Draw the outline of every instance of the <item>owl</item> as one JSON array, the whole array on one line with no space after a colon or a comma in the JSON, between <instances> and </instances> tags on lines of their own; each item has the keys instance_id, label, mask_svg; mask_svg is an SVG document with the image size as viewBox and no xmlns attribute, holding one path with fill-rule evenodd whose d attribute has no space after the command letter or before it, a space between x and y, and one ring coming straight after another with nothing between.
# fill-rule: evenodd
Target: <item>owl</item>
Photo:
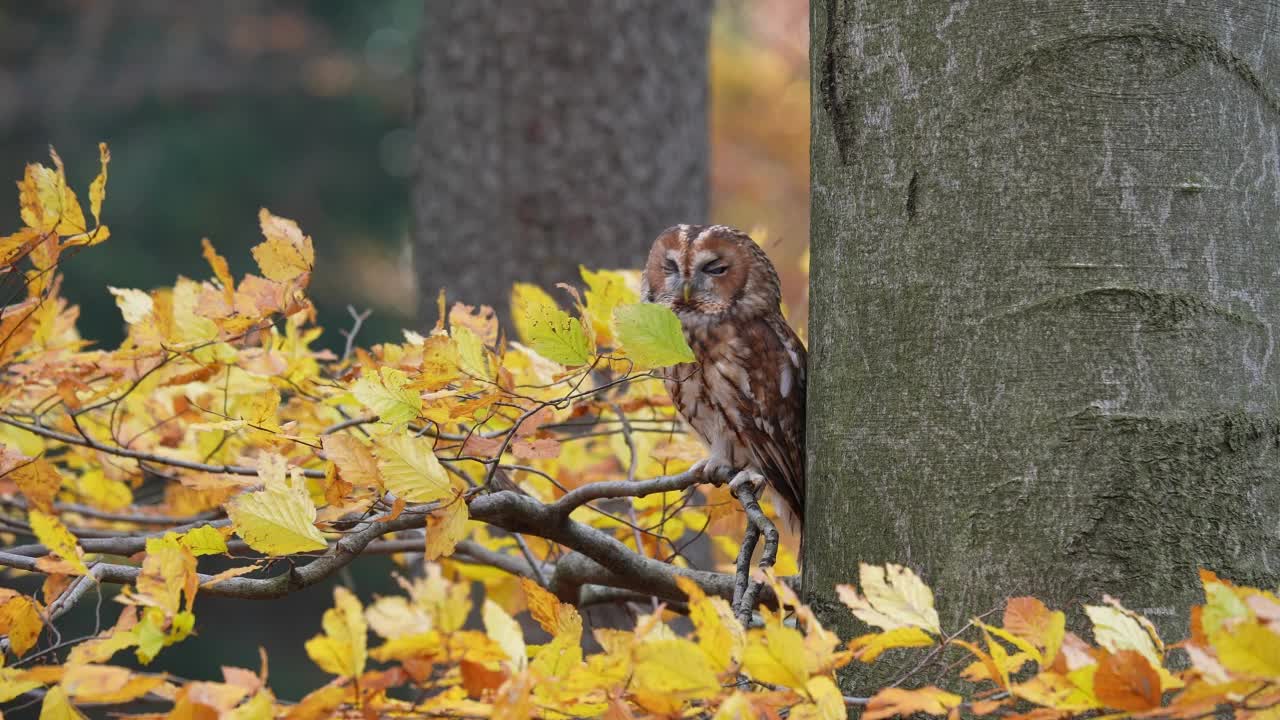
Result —
<instances>
[{"instance_id":1,"label":"owl","mask_svg":"<svg viewBox=\"0 0 1280 720\"><path fill-rule=\"evenodd\" d=\"M734 482L766 483L776 496L774 503L785 526L798 533L803 521L805 483L804 450L807 352L780 312L781 295L777 273L765 253L747 234L725 225L679 225L663 231L653 243L641 281L644 301L667 305L678 317L697 361L662 369L663 380L678 412L706 444L710 454L701 464L708 473L732 470Z\"/></svg>"}]
</instances>

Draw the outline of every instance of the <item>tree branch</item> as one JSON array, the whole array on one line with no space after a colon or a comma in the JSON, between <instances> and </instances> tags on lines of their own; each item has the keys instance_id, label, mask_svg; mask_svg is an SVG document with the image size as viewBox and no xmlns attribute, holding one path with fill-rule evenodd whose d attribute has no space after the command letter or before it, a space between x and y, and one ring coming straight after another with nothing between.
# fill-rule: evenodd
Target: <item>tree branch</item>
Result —
<instances>
[{"instance_id":1,"label":"tree branch","mask_svg":"<svg viewBox=\"0 0 1280 720\"><path fill-rule=\"evenodd\" d=\"M77 436L50 429L43 426L25 423L6 415L0 414L0 422L51 439L68 444L86 447L116 456L201 472L249 476L257 476L258 468L236 465L215 465L185 460L101 443L88 436ZM304 476L310 478L321 479L325 477L325 471L314 469L300 469Z\"/></svg>"}]
</instances>

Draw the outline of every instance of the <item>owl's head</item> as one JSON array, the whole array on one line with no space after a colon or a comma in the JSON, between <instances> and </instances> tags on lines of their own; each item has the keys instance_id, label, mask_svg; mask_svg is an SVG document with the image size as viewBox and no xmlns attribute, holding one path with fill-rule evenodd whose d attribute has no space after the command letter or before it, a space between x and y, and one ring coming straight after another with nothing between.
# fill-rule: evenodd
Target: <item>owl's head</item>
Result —
<instances>
[{"instance_id":1,"label":"owl's head","mask_svg":"<svg viewBox=\"0 0 1280 720\"><path fill-rule=\"evenodd\" d=\"M669 305L684 321L695 318L714 319L732 311L738 318L779 311L780 292L777 274L766 254L746 233L724 225L678 225L663 231L653 243L643 275L643 294L645 301Z\"/></svg>"}]
</instances>

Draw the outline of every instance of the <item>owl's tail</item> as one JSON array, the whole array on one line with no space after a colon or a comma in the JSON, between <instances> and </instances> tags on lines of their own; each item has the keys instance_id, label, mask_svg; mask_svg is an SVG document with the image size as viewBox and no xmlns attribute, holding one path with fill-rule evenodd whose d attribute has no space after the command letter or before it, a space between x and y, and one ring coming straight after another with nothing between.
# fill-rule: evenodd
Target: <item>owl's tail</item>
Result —
<instances>
[{"instance_id":1,"label":"owl's tail","mask_svg":"<svg viewBox=\"0 0 1280 720\"><path fill-rule=\"evenodd\" d=\"M795 511L785 500L782 495L774 491L771 486L769 490L771 502L783 527L799 539L799 548L797 554L797 565L803 566L803 550L804 546L803 535L803 521L800 513Z\"/></svg>"}]
</instances>

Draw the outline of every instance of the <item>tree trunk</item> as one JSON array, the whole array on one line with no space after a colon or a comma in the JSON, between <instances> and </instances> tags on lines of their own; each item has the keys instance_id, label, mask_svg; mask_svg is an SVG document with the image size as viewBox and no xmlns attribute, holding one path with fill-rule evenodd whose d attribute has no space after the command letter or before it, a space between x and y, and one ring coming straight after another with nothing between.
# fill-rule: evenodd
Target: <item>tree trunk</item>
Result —
<instances>
[{"instance_id":1,"label":"tree trunk","mask_svg":"<svg viewBox=\"0 0 1280 720\"><path fill-rule=\"evenodd\" d=\"M1185 637L1188 605L1200 600L1197 566L1261 587L1279 581L1280 359L1273 357L1280 311L1280 108L1274 90L1280 77L1280 4L1250 0L1156 2L1062 0L907 3L896 0L813 0L813 115L810 478L804 581L807 596L834 626L851 632L853 619L835 603L833 584L856 579L858 561L908 563L934 587L945 630L1018 594L1034 594L1061 608L1100 601L1105 592L1148 614L1165 636Z\"/></svg>"},{"instance_id":2,"label":"tree trunk","mask_svg":"<svg viewBox=\"0 0 1280 720\"><path fill-rule=\"evenodd\" d=\"M512 282L529 281L546 287L578 280L578 267L640 267L653 236L672 223L705 221L708 205L707 51L710 1L628 0L465 0L427 0L421 41L422 65L415 98L419 169L413 192L415 266L419 282L420 323L434 320L437 291L443 286L457 299L494 305L504 314Z\"/></svg>"}]
</instances>

